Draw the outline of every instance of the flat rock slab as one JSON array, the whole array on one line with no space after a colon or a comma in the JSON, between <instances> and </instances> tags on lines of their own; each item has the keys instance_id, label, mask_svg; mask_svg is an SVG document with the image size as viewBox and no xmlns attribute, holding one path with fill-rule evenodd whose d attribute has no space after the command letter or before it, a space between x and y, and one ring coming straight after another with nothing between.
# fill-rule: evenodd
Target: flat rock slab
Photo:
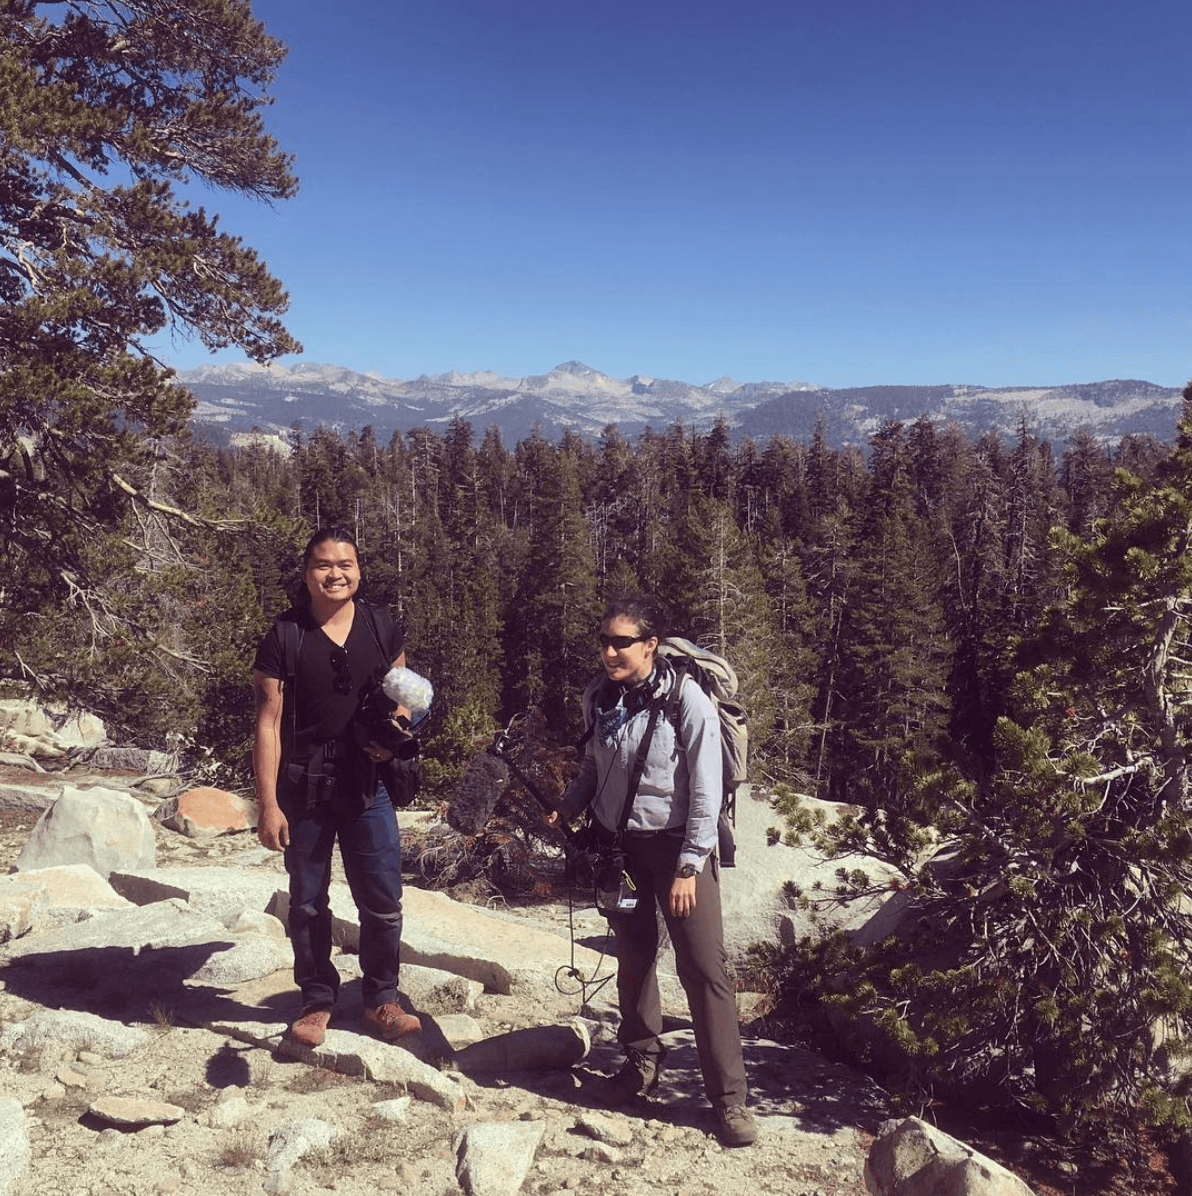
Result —
<instances>
[{"instance_id":1,"label":"flat rock slab","mask_svg":"<svg viewBox=\"0 0 1192 1196\"><path fill-rule=\"evenodd\" d=\"M190 907L186 902L174 899L145 906L111 910L99 916L22 939L5 947L4 954L13 959L83 950L130 950L135 954L147 948L159 950L171 947L185 947L202 944L214 951L229 949L235 941L222 923Z\"/></svg>"},{"instance_id":2,"label":"flat rock slab","mask_svg":"<svg viewBox=\"0 0 1192 1196\"><path fill-rule=\"evenodd\" d=\"M0 750L0 766L16 768L43 775L46 771L36 759L30 755L16 752Z\"/></svg>"},{"instance_id":3,"label":"flat rock slab","mask_svg":"<svg viewBox=\"0 0 1192 1196\"><path fill-rule=\"evenodd\" d=\"M156 1124L168 1125L181 1121L187 1112L178 1106L159 1101L111 1096L104 1096L92 1104L88 1111L93 1117L110 1125L123 1128L137 1129Z\"/></svg>"},{"instance_id":4,"label":"flat rock slab","mask_svg":"<svg viewBox=\"0 0 1192 1196\"><path fill-rule=\"evenodd\" d=\"M49 916L60 916L68 913L86 911L90 914L102 910L129 908L132 903L119 895L102 876L87 864L72 864L38 869L23 870L0 879L0 889L6 882L14 887L37 888L46 894Z\"/></svg>"},{"instance_id":5,"label":"flat rock slab","mask_svg":"<svg viewBox=\"0 0 1192 1196\"><path fill-rule=\"evenodd\" d=\"M188 978L191 984L202 984L222 989L228 988L292 968L293 954L287 941L257 933L238 936L238 940L229 949L214 953Z\"/></svg>"},{"instance_id":6,"label":"flat rock slab","mask_svg":"<svg viewBox=\"0 0 1192 1196\"><path fill-rule=\"evenodd\" d=\"M445 894L406 886L403 897L402 963L437 969L478 982L491 992L509 994L516 983L525 987L552 981L556 971L573 959L569 940L522 919L505 918L452 900ZM268 910L284 923L288 922L287 878L268 866L263 867L223 867L165 868L113 872L108 881L116 892L139 905L176 898L230 926L243 910ZM358 914L347 884L335 881L330 889L334 944L352 953L359 950ZM601 960L600 953L578 944L574 948L574 966L586 975L593 975Z\"/></svg>"},{"instance_id":7,"label":"flat rock slab","mask_svg":"<svg viewBox=\"0 0 1192 1196\"><path fill-rule=\"evenodd\" d=\"M220 923L177 899L148 906L108 911L96 917L27 936L0 947L0 962L10 965L10 991L46 1000L48 990L65 986L72 991L103 986L163 1002L176 1000L185 982L203 969L214 956L230 951L238 942Z\"/></svg>"},{"instance_id":8,"label":"flat rock slab","mask_svg":"<svg viewBox=\"0 0 1192 1196\"><path fill-rule=\"evenodd\" d=\"M232 925L244 910L265 912L280 889L284 893L288 884L286 876L271 868L231 867L172 867L115 871L108 878L115 891L137 905L146 905L172 898L177 898L226 925Z\"/></svg>"},{"instance_id":9,"label":"flat rock slab","mask_svg":"<svg viewBox=\"0 0 1192 1196\"><path fill-rule=\"evenodd\" d=\"M521 982L553 978L556 971L571 960L571 946L567 939L523 921L514 921L494 916L477 907L461 905L442 893L406 887L403 899L404 922L401 961L439 968L479 981L490 991L507 995ZM574 965L587 975L593 974L601 958L597 951L575 944Z\"/></svg>"},{"instance_id":10,"label":"flat rock slab","mask_svg":"<svg viewBox=\"0 0 1192 1196\"><path fill-rule=\"evenodd\" d=\"M37 1011L22 1021L9 1024L0 1029L0 1050L19 1053L49 1044L63 1045L76 1049L85 1047L92 1052L109 1058L123 1058L144 1045L149 1037L147 1031L81 1011L43 1009Z\"/></svg>"},{"instance_id":11,"label":"flat rock slab","mask_svg":"<svg viewBox=\"0 0 1192 1196\"><path fill-rule=\"evenodd\" d=\"M31 783L17 783L7 782L0 785L0 810L42 812L57 801L62 792L62 784L54 782Z\"/></svg>"},{"instance_id":12,"label":"flat rock slab","mask_svg":"<svg viewBox=\"0 0 1192 1196\"><path fill-rule=\"evenodd\" d=\"M442 1072L419 1059L405 1048L342 1029L328 1029L323 1044L313 1048L300 1046L286 1037L286 1024L235 1021L211 1024L214 1030L340 1074L362 1076L377 1082L394 1084L404 1088L414 1096L444 1109L455 1111L464 1109L466 1094L460 1079Z\"/></svg>"},{"instance_id":13,"label":"flat rock slab","mask_svg":"<svg viewBox=\"0 0 1192 1196\"><path fill-rule=\"evenodd\" d=\"M489 991L508 996L516 985L526 989L550 983L558 970L573 960L576 968L588 976L594 974L602 958L599 953L577 943L573 948L566 937L542 929L527 920L502 916L453 901L447 894L407 886L403 892L402 963L437 969L479 982ZM356 908L346 883L334 882L330 890L333 944L352 953L359 951L359 928ZM278 890L268 911L288 923L288 892Z\"/></svg>"}]
</instances>

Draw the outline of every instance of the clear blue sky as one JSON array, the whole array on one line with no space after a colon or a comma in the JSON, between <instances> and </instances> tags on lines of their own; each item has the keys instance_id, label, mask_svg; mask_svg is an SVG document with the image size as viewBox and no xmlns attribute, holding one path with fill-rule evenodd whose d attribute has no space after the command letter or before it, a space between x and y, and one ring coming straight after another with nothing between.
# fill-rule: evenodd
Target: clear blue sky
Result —
<instances>
[{"instance_id":1,"label":"clear blue sky","mask_svg":"<svg viewBox=\"0 0 1192 1196\"><path fill-rule=\"evenodd\" d=\"M284 147L296 154L302 193L274 209L214 194L203 197L283 278L293 300L288 325L305 346L304 359L405 378L452 369L526 375L575 358L618 378L637 373L701 382L799 379L831 387L885 383L1049 384L1134 377L1176 387L1192 376L1192 5L1186 0L1008 0L979 4L937 0L608 0L600 5L548 0L254 0L253 9L290 48L268 121ZM211 361L198 345L162 346L167 360L183 369Z\"/></svg>"}]
</instances>

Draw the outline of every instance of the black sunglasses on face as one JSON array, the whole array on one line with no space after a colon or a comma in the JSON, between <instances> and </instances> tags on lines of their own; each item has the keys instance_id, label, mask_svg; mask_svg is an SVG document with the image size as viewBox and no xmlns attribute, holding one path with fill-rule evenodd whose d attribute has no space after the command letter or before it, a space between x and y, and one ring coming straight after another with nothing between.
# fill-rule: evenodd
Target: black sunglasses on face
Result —
<instances>
[{"instance_id":1,"label":"black sunglasses on face","mask_svg":"<svg viewBox=\"0 0 1192 1196\"><path fill-rule=\"evenodd\" d=\"M624 651L636 643L647 641L651 637L643 635L634 636L624 635L608 635L601 633L599 639L602 650L611 647L618 651Z\"/></svg>"},{"instance_id":2,"label":"black sunglasses on face","mask_svg":"<svg viewBox=\"0 0 1192 1196\"><path fill-rule=\"evenodd\" d=\"M352 691L352 679L346 649L341 646L333 648L330 654L330 663L337 673L333 691L344 696Z\"/></svg>"}]
</instances>

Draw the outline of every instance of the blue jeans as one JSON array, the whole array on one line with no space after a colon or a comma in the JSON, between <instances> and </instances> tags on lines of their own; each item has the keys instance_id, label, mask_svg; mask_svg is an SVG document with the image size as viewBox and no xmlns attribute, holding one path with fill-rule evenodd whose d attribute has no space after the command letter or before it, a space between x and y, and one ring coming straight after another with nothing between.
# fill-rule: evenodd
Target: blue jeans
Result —
<instances>
[{"instance_id":1,"label":"blue jeans","mask_svg":"<svg viewBox=\"0 0 1192 1196\"><path fill-rule=\"evenodd\" d=\"M332 962L332 922L329 903L332 851L337 837L347 880L359 914L363 1002L367 1009L396 1001L402 921L401 843L393 805L382 795L365 807L357 793L341 784L323 801L308 810L303 803L282 803L289 823L290 842L284 857L290 883L289 934L294 952L294 979L302 994L303 1009L334 1006L341 978Z\"/></svg>"}]
</instances>

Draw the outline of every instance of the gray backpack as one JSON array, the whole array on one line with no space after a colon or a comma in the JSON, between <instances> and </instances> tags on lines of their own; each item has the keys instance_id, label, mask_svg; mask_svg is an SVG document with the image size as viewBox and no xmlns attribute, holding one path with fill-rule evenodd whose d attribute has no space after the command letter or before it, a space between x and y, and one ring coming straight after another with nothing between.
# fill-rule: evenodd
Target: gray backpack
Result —
<instances>
[{"instance_id":1,"label":"gray backpack","mask_svg":"<svg viewBox=\"0 0 1192 1196\"><path fill-rule=\"evenodd\" d=\"M666 659L679 675L689 675L711 700L719 715L723 755L723 776L726 804L735 811L735 790L747 777L748 728L746 712L738 697L738 679L732 666L722 657L682 637L669 637L660 641L657 654ZM677 699L678 686L674 690Z\"/></svg>"}]
</instances>

